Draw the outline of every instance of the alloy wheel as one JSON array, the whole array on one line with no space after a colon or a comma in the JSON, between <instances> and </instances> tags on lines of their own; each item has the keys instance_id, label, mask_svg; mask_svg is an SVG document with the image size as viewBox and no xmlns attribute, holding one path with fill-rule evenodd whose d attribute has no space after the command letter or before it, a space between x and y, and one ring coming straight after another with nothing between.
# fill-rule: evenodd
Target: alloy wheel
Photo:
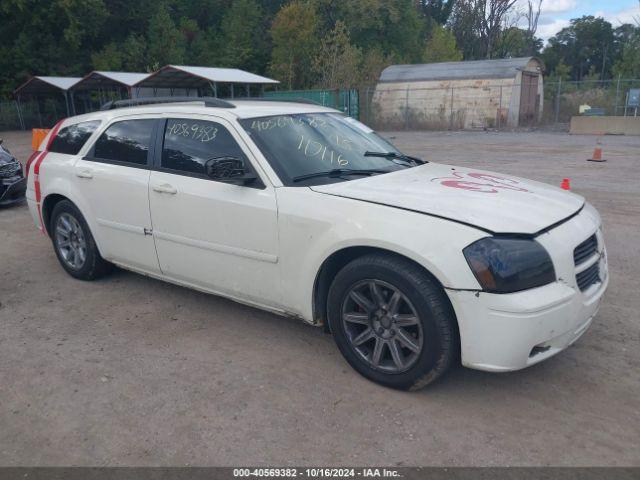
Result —
<instances>
[{"instance_id":1,"label":"alloy wheel","mask_svg":"<svg viewBox=\"0 0 640 480\"><path fill-rule=\"evenodd\" d=\"M372 368L389 373L401 373L412 367L419 358L424 342L422 325L416 310L407 297L396 287L386 282L375 279L367 279L354 284L348 291L342 303L342 324L350 345L357 354Z\"/></svg>"},{"instance_id":2,"label":"alloy wheel","mask_svg":"<svg viewBox=\"0 0 640 480\"><path fill-rule=\"evenodd\" d=\"M55 229L56 246L64 262L70 267L76 270L80 270L86 261L87 253L87 245L84 233L77 219L68 213L62 213L58 218L56 222Z\"/></svg>"}]
</instances>

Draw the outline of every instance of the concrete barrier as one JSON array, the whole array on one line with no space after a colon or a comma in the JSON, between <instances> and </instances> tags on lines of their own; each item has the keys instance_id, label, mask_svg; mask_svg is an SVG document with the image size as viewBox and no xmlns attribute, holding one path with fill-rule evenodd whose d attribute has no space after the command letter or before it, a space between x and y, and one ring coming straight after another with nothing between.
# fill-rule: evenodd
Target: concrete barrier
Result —
<instances>
[{"instance_id":1,"label":"concrete barrier","mask_svg":"<svg viewBox=\"0 0 640 480\"><path fill-rule=\"evenodd\" d=\"M575 116L571 118L570 129L570 134L593 134L600 135L604 134L627 135L640 135L640 117L604 116L591 117L589 116Z\"/></svg>"}]
</instances>

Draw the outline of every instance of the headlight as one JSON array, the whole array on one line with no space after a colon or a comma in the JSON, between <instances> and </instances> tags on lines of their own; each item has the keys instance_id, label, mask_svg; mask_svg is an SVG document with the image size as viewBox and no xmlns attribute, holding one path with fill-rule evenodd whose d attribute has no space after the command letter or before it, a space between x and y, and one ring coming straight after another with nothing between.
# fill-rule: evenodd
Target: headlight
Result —
<instances>
[{"instance_id":1,"label":"headlight","mask_svg":"<svg viewBox=\"0 0 640 480\"><path fill-rule=\"evenodd\" d=\"M556 280L553 264L549 255L543 246L531 239L500 237L488 237L479 240L463 249L464 255L470 267L483 289L488 292L497 293L510 293L545 285Z\"/></svg>"}]
</instances>

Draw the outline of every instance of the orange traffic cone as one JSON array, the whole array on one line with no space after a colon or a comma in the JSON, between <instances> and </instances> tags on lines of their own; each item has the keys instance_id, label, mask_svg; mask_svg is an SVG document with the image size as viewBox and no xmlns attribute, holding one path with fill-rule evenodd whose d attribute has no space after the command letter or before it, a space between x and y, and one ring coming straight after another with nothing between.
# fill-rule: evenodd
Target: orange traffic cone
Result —
<instances>
[{"instance_id":1,"label":"orange traffic cone","mask_svg":"<svg viewBox=\"0 0 640 480\"><path fill-rule=\"evenodd\" d=\"M607 161L602 158L602 151L600 137L598 137L596 143L596 145L592 158L587 159L588 161L599 162L603 162Z\"/></svg>"},{"instance_id":2,"label":"orange traffic cone","mask_svg":"<svg viewBox=\"0 0 640 480\"><path fill-rule=\"evenodd\" d=\"M564 190L570 190L570 179L568 178L564 178L561 183L560 188Z\"/></svg>"}]
</instances>

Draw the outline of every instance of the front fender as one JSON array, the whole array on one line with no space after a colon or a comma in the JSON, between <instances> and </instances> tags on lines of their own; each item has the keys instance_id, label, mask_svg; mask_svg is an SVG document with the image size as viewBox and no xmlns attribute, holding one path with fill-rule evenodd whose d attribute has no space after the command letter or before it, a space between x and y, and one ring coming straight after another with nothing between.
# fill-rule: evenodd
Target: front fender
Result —
<instances>
[{"instance_id":1,"label":"front fender","mask_svg":"<svg viewBox=\"0 0 640 480\"><path fill-rule=\"evenodd\" d=\"M278 188L280 247L282 252L280 266L281 270L282 288L289 306L299 315L309 321L313 318L313 292L317 274L325 260L338 251L351 247L371 247L390 251L408 258L423 266L445 287L460 289L476 289L480 288L462 253L463 248L478 239L487 236L486 232L461 224L432 216L376 204L318 193L306 188Z\"/></svg>"}]
</instances>

